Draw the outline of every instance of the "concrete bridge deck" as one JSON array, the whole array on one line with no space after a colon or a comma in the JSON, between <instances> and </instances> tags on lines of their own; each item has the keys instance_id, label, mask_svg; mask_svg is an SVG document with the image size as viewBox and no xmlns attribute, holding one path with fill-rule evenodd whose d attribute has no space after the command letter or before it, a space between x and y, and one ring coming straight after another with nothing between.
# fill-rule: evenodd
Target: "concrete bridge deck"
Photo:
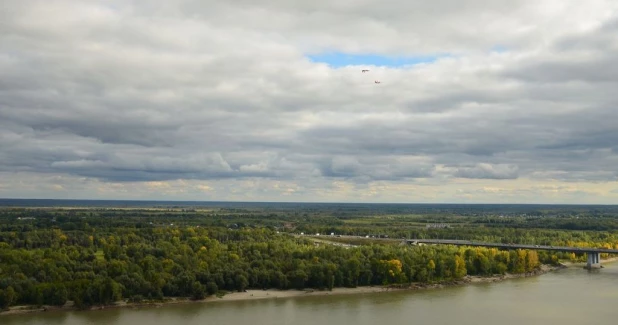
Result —
<instances>
[{"instance_id":1,"label":"concrete bridge deck","mask_svg":"<svg viewBox=\"0 0 618 325\"><path fill-rule=\"evenodd\" d=\"M441 244L465 246L471 246L490 247L508 249L521 249L542 250L564 252L587 253L599 253L618 254L618 249L590 248L559 246L532 245L520 244L513 244L491 243L475 241L463 240L432 239L431 239L405 239L409 243Z\"/></svg>"},{"instance_id":2,"label":"concrete bridge deck","mask_svg":"<svg viewBox=\"0 0 618 325\"><path fill-rule=\"evenodd\" d=\"M593 248L581 247L556 246L538 245L516 244L491 243L467 240L432 239L401 239L409 244L416 244L420 243L427 244L437 244L450 245L467 246L488 247L504 249L517 249L540 250L574 253L585 253L587 256L586 268L590 269L602 267L600 263L601 262L600 255L602 253L613 254L618 254L618 249ZM371 237L371 240L387 240L392 241L398 239L392 238L375 238ZM369 237L351 236L346 236L345 235L336 237L353 238L367 238ZM319 237L319 235L314 236L310 235L307 237Z\"/></svg>"},{"instance_id":3,"label":"concrete bridge deck","mask_svg":"<svg viewBox=\"0 0 618 325\"><path fill-rule=\"evenodd\" d=\"M488 247L506 249L519 249L542 250L564 252L587 253L587 260L585 268L589 269L598 268L602 268L600 256L601 253L618 254L618 249L590 248L557 246L536 245L514 244L490 243L465 240L427 239L408 239L406 243L415 244L421 243L430 244L441 244L467 246L471 246Z\"/></svg>"}]
</instances>

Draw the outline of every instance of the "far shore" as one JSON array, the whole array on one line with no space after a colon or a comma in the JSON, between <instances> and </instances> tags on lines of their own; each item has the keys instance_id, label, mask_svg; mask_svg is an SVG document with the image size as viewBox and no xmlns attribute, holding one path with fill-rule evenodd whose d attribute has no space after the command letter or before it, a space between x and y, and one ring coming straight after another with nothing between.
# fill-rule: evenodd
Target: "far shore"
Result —
<instances>
[{"instance_id":1,"label":"far shore","mask_svg":"<svg viewBox=\"0 0 618 325\"><path fill-rule=\"evenodd\" d=\"M518 274L509 274L489 276L466 276L459 280L444 281L439 283L415 283L403 285L383 286L365 286L353 288L334 288L330 291L326 290L307 289L303 290L279 290L275 289L261 290L252 289L241 292L231 292L219 297L215 296L210 296L202 300L192 300L185 298L171 298L165 301L134 303L128 303L123 300L111 305L101 306L94 306L85 310L98 310L116 308L126 308L161 307L165 305L195 303L209 303L265 299L276 299L298 297L336 295L357 294L373 294L409 290L422 290L433 289L470 284L499 282L510 279L536 276L559 269L569 267L575 267L582 263L563 262L560 266L543 265L533 272ZM22 314L37 312L78 310L71 302L67 302L63 307L50 306L37 307L33 306L13 306L7 311L0 312L0 316ZM602 260L603 263L618 261L618 257Z\"/></svg>"}]
</instances>

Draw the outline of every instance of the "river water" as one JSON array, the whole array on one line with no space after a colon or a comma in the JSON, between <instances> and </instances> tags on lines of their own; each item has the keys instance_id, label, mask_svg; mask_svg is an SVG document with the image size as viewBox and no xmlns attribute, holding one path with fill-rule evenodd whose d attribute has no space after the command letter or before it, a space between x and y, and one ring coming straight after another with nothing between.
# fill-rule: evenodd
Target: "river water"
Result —
<instances>
[{"instance_id":1,"label":"river water","mask_svg":"<svg viewBox=\"0 0 618 325\"><path fill-rule=\"evenodd\" d=\"M501 325L538 324L582 325L587 324L618 324L618 263L613 263L598 271L588 271L578 267L572 267L536 277L509 280L495 283L488 283L421 291L404 291L353 295L297 297L247 301L232 301L198 304L172 305L156 308L152 307L137 309L112 309L97 311L73 311L4 316L0 318L0 323L4 325L22 324L43 325L76 325L80 324L149 325L177 324L188 325L220 324L235 325L271 325L285 324L304 325L351 324L355 325L398 324L463 325L497 324Z\"/></svg>"}]
</instances>

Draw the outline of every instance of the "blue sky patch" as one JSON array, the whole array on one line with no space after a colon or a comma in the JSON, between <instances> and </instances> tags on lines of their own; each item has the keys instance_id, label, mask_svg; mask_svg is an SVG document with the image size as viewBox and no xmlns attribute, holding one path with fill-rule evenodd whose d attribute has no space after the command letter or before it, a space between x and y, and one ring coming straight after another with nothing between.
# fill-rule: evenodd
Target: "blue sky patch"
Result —
<instances>
[{"instance_id":1,"label":"blue sky patch","mask_svg":"<svg viewBox=\"0 0 618 325\"><path fill-rule=\"evenodd\" d=\"M314 62L325 63L333 67L342 67L352 65L399 67L424 63L431 63L446 55L414 56L409 57L399 56L388 56L373 54L351 54L336 52L332 53L324 53L313 55L309 55L308 58Z\"/></svg>"},{"instance_id":2,"label":"blue sky patch","mask_svg":"<svg viewBox=\"0 0 618 325\"><path fill-rule=\"evenodd\" d=\"M505 46L501 45L496 45L491 48L490 52L501 53L507 52L508 50L509 49Z\"/></svg>"}]
</instances>

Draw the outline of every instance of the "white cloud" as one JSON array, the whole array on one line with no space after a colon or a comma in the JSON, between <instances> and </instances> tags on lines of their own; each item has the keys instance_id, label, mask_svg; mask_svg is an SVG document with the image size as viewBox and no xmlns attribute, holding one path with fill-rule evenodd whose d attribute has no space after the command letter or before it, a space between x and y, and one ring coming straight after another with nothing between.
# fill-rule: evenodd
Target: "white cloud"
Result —
<instances>
[{"instance_id":1,"label":"white cloud","mask_svg":"<svg viewBox=\"0 0 618 325\"><path fill-rule=\"evenodd\" d=\"M348 2L230 1L63 1L6 2L0 12L0 151L1 195L9 197L52 197L58 194L87 198L120 194L135 198L248 199L332 200L421 201L483 200L482 193L490 200L614 201L609 186L606 191L567 191L565 186L614 183L618 172L618 110L618 69L618 4L614 1L413 1L392 3L375 1ZM371 67L370 74L361 74L358 66L335 68L308 60L307 55L325 50L365 54L450 55L422 65L406 67ZM546 184L559 188L559 196L535 187ZM46 186L31 186L33 178ZM487 192L489 188L510 190Z\"/></svg>"}]
</instances>

